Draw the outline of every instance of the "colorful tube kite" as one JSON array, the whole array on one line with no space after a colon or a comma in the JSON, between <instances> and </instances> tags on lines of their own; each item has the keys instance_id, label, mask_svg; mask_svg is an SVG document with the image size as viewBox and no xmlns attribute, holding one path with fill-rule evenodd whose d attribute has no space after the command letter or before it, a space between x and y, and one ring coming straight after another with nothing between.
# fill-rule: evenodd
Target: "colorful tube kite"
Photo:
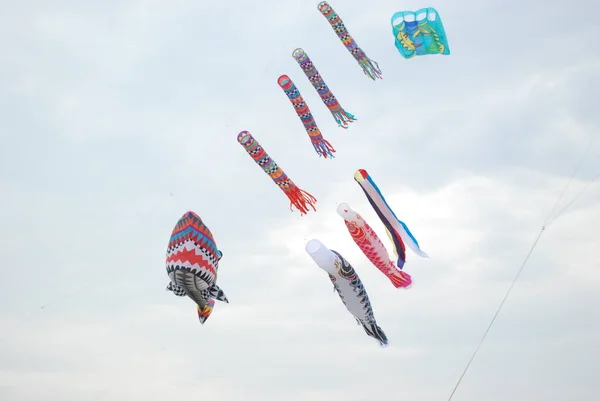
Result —
<instances>
[{"instance_id":1,"label":"colorful tube kite","mask_svg":"<svg viewBox=\"0 0 600 401\"><path fill-rule=\"evenodd\" d=\"M204 324L212 312L215 303L214 299L229 303L224 293L216 284L219 262L223 255L217 248L211 232L196 213L189 211L180 218L171 234L166 256L166 268L170 281L166 289L178 297L189 296L197 305L197 310L200 323Z\"/></svg>"},{"instance_id":2,"label":"colorful tube kite","mask_svg":"<svg viewBox=\"0 0 600 401\"><path fill-rule=\"evenodd\" d=\"M333 158L335 150L331 144L326 140L323 137L318 127L308 106L304 100L300 92L297 88L292 80L286 75L281 75L278 79L278 84L283 90L291 102L298 116L302 122L307 133L315 150L319 156Z\"/></svg>"},{"instance_id":3,"label":"colorful tube kite","mask_svg":"<svg viewBox=\"0 0 600 401\"><path fill-rule=\"evenodd\" d=\"M327 273L339 296L349 312L354 316L358 324L362 326L367 335L377 340L382 347L388 346L388 340L384 332L377 324L369 298L365 288L358 275L348 261L335 251L327 248L323 243L316 239L312 239L307 243L305 248L308 253L316 264Z\"/></svg>"},{"instance_id":4,"label":"colorful tube kite","mask_svg":"<svg viewBox=\"0 0 600 401\"><path fill-rule=\"evenodd\" d=\"M391 19L392 31L395 38L395 46L402 56L407 59L417 56L436 54L449 55L450 51L446 34L441 18L436 9L430 7L420 9L415 12L411 11L401 11L394 14Z\"/></svg>"},{"instance_id":5,"label":"colorful tube kite","mask_svg":"<svg viewBox=\"0 0 600 401\"><path fill-rule=\"evenodd\" d=\"M297 47L292 54L294 58L300 66L307 77L320 96L323 102L330 111L333 117L339 126L343 128L348 128L348 124L357 120L354 116L343 109L338 101L328 87L308 56L303 49Z\"/></svg>"},{"instance_id":6,"label":"colorful tube kite","mask_svg":"<svg viewBox=\"0 0 600 401\"><path fill-rule=\"evenodd\" d=\"M398 264L399 267L402 259L402 265L405 261L404 243L408 244L412 251L418 255L425 258L429 258L428 254L421 250L417 241L408 228L405 223L398 219L393 211L387 203L381 192L366 170L360 169L355 172L354 179L361 187L371 205L374 209L384 225L389 236L395 247L396 253L399 257Z\"/></svg>"},{"instance_id":7,"label":"colorful tube kite","mask_svg":"<svg viewBox=\"0 0 600 401\"><path fill-rule=\"evenodd\" d=\"M397 265L391 261L387 250L377 235L364 219L347 204L342 202L337 209L337 213L343 218L349 233L354 241L364 254L372 263L378 269L389 278L393 285L397 288L409 288L412 283L412 279L409 274L401 270L404 263L399 261Z\"/></svg>"},{"instance_id":8,"label":"colorful tube kite","mask_svg":"<svg viewBox=\"0 0 600 401\"><path fill-rule=\"evenodd\" d=\"M312 207L312 209L316 211L314 204L318 201L311 194L297 187L294 183L267 153L257 140L247 131L241 131L237 137L238 142L242 145L246 151L252 158L271 178L286 195L290 201L290 210L293 210L293 205L300 211L301 215L308 213L308 206Z\"/></svg>"},{"instance_id":9,"label":"colorful tube kite","mask_svg":"<svg viewBox=\"0 0 600 401\"><path fill-rule=\"evenodd\" d=\"M374 61L368 58L364 51L359 47L347 30L342 20L329 4L328 2L324 1L318 4L318 8L322 15L325 16L340 40L362 68L364 72L364 74L374 80L377 78L382 79L382 73L376 61Z\"/></svg>"}]
</instances>

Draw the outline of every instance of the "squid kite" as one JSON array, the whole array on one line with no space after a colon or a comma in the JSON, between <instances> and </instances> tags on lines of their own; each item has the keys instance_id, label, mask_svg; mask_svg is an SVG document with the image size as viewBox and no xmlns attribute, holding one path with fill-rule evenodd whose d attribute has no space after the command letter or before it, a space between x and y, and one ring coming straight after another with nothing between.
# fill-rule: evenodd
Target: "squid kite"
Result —
<instances>
[{"instance_id":1,"label":"squid kite","mask_svg":"<svg viewBox=\"0 0 600 401\"><path fill-rule=\"evenodd\" d=\"M294 206L300 211L301 215L307 214L309 205L316 212L314 204L318 201L311 194L297 187L294 183L267 153L257 140L247 131L241 131L237 137L238 141L252 158L277 185L286 195L290 201L290 209L292 212Z\"/></svg>"},{"instance_id":2,"label":"squid kite","mask_svg":"<svg viewBox=\"0 0 600 401\"><path fill-rule=\"evenodd\" d=\"M412 279L410 275L402 270L404 262L396 264L390 258L386 248L374 231L365 220L346 203L342 203L337 207L337 212L344 220L346 226L353 240L363 253L371 262L378 269L389 279L396 288L403 288L408 289L412 284ZM404 259L403 247L402 249L402 259Z\"/></svg>"},{"instance_id":3,"label":"squid kite","mask_svg":"<svg viewBox=\"0 0 600 401\"><path fill-rule=\"evenodd\" d=\"M315 150L319 156L333 158L335 150L331 144L326 140L323 137L308 106L304 100L300 92L297 88L292 80L286 75L281 75L278 79L278 84L283 90L288 97L294 108L298 116L302 122L307 133Z\"/></svg>"},{"instance_id":4,"label":"squid kite","mask_svg":"<svg viewBox=\"0 0 600 401\"><path fill-rule=\"evenodd\" d=\"M166 268L170 281L166 289L179 297L188 296L197 304L197 310L200 323L204 324L212 312L215 303L214 299L224 302L229 303L228 299L216 283L219 262L222 257L222 252L218 250L211 232L196 213L189 211L180 218L171 234L166 256Z\"/></svg>"},{"instance_id":5,"label":"squid kite","mask_svg":"<svg viewBox=\"0 0 600 401\"><path fill-rule=\"evenodd\" d=\"M425 258L430 258L420 247L417 241L404 222L398 219L393 211L387 203L381 192L366 170L360 169L355 172L354 179L361 187L371 205L381 220L385 227L390 240L394 243L396 254L399 257L398 262L399 267L404 264L405 260L404 244L408 244L412 251L418 255Z\"/></svg>"},{"instance_id":6,"label":"squid kite","mask_svg":"<svg viewBox=\"0 0 600 401\"><path fill-rule=\"evenodd\" d=\"M358 324L362 326L367 335L377 340L382 347L388 346L388 340L384 332L377 324L368 295L358 275L348 261L335 251L327 248L323 243L316 239L312 239L306 245L305 249L317 265L327 273L334 287L347 309L355 318Z\"/></svg>"},{"instance_id":7,"label":"squid kite","mask_svg":"<svg viewBox=\"0 0 600 401\"><path fill-rule=\"evenodd\" d=\"M324 1L318 4L318 8L322 15L326 18L341 41L362 68L365 75L374 80L377 78L382 79L382 74L377 62L368 58L364 51L359 47L347 30L342 20L339 16L329 4L328 2Z\"/></svg>"},{"instance_id":8,"label":"squid kite","mask_svg":"<svg viewBox=\"0 0 600 401\"><path fill-rule=\"evenodd\" d=\"M328 87L308 56L302 48L296 48L292 55L299 65L311 83L318 93L323 102L330 111L338 126L344 128L348 128L348 124L355 121L357 119L352 114L345 111Z\"/></svg>"},{"instance_id":9,"label":"squid kite","mask_svg":"<svg viewBox=\"0 0 600 401\"><path fill-rule=\"evenodd\" d=\"M415 12L411 11L401 11L394 14L391 19L392 31L395 38L395 46L403 57L407 59L417 56L432 54L450 55L450 51L446 34L441 18L436 9L430 7L420 9Z\"/></svg>"}]
</instances>

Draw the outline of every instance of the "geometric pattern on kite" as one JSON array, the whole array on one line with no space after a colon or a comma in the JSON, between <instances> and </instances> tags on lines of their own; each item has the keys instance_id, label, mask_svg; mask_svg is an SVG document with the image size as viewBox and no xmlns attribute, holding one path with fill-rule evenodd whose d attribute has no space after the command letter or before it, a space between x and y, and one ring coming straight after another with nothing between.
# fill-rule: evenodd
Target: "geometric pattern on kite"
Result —
<instances>
[{"instance_id":1,"label":"geometric pattern on kite","mask_svg":"<svg viewBox=\"0 0 600 401\"><path fill-rule=\"evenodd\" d=\"M244 148L246 152L255 162L273 181L285 194L290 202L290 210L296 207L302 215L307 214L309 206L316 211L315 204L318 201L312 195L296 186L296 185L269 155L257 140L247 131L243 131L238 134L237 141Z\"/></svg>"},{"instance_id":2,"label":"geometric pattern on kite","mask_svg":"<svg viewBox=\"0 0 600 401\"><path fill-rule=\"evenodd\" d=\"M322 134L315 121L310 109L303 98L301 94L289 76L285 75L281 75L278 79L278 84L288 97L294 108L298 116L302 122L314 148L318 155L327 158L333 158L335 150L329 142L323 138Z\"/></svg>"},{"instance_id":3,"label":"geometric pattern on kite","mask_svg":"<svg viewBox=\"0 0 600 401\"><path fill-rule=\"evenodd\" d=\"M328 2L324 1L318 4L318 8L322 15L327 19L337 36L362 68L365 74L370 78L374 80L377 78L381 79L382 77L378 64L373 60L369 59L363 50L358 45L348 31L339 15L335 11Z\"/></svg>"},{"instance_id":4,"label":"geometric pattern on kite","mask_svg":"<svg viewBox=\"0 0 600 401\"><path fill-rule=\"evenodd\" d=\"M166 268L170 281L167 288L177 296L187 296L194 301L203 312L203 316L199 316L201 323L205 322L212 310L211 302L213 298L228 303L226 296L216 283L217 279L218 265L222 255L217 247L211 232L196 213L188 211L179 219L172 232L167 249L166 260Z\"/></svg>"},{"instance_id":5,"label":"geometric pattern on kite","mask_svg":"<svg viewBox=\"0 0 600 401\"><path fill-rule=\"evenodd\" d=\"M292 55L319 95L322 101L330 111L338 126L347 129L349 124L357 120L354 115L344 110L339 102L327 85L319 72L305 51L301 48L298 48L293 51Z\"/></svg>"}]
</instances>

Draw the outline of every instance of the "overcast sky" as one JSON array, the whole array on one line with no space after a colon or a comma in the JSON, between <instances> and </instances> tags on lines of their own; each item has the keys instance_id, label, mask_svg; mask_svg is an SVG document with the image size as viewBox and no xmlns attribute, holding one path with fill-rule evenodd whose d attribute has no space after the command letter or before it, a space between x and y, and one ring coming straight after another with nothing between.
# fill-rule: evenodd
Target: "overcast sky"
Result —
<instances>
[{"instance_id":1,"label":"overcast sky","mask_svg":"<svg viewBox=\"0 0 600 401\"><path fill-rule=\"evenodd\" d=\"M3 2L0 17L0 249L2 256L0 287L0 400L5 401L150 401L185 399L232 401L423 401L446 400L546 218L599 127L600 60L598 6L595 0L549 1L345 1L331 2L360 46L383 69L383 80L368 80L317 9L317 1L285 0L206 2L186 0L25 1ZM594 185L549 226L453 400L458 401L590 401L600 392L600 263L596 247L600 242L600 185ZM199 324L193 302L166 292L165 254L170 232L186 210L196 211L210 228L223 255L217 280L231 304L218 303L205 326ZM358 168L365 168L432 259L421 259L409 251L405 270L414 277L412 289L398 290L360 253L335 210L344 201L364 216L392 252L385 230L352 175ZM383 350L355 322L333 290L326 274L313 263L303 246L314 237L347 257L363 280L379 323L392 344ZM396 49L389 20L394 12L434 5L444 21L452 55L403 59ZM236 142L238 132L248 129L298 186L316 196L318 212L302 217L289 211L287 198ZM281 73L289 75L300 89L326 139L337 149L336 160L319 159L289 101L276 82ZM291 55L296 46L304 48L344 108L359 118L347 131L337 125ZM600 143L594 143L558 208L567 203L600 172Z\"/></svg>"}]
</instances>

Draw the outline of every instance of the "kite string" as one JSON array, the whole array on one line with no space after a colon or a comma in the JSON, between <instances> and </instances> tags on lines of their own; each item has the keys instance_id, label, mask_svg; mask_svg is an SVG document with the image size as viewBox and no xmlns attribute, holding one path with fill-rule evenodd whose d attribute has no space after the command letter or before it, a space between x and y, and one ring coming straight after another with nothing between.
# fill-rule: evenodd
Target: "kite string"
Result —
<instances>
[{"instance_id":1,"label":"kite string","mask_svg":"<svg viewBox=\"0 0 600 401\"><path fill-rule=\"evenodd\" d=\"M538 243L546 227L543 225L522 264L517 274L510 285L507 292L496 311L485 332L466 366L461 375L448 399L450 401L453 397L462 380L465 375L492 327L504 304L524 269L524 268Z\"/></svg>"},{"instance_id":2,"label":"kite string","mask_svg":"<svg viewBox=\"0 0 600 401\"><path fill-rule=\"evenodd\" d=\"M60 302L75 295L84 290L106 284L110 280L110 276L106 276L97 280L92 284L86 284L77 288L74 290L55 297L53 297L46 301L44 304L40 305L40 310L44 310L50 306ZM181 199L174 200L176 199L171 191L169 194L173 200L172 204L182 209L186 210ZM32 312L31 317L35 315L39 310Z\"/></svg>"},{"instance_id":3,"label":"kite string","mask_svg":"<svg viewBox=\"0 0 600 401\"><path fill-rule=\"evenodd\" d=\"M569 206L575 201L572 201L554 216L554 218L550 219L552 215L555 211L559 204L572 182L575 176L583 163L584 160L592 147L592 146L596 139L596 136L592 136L592 137L585 151L582 155L572 172L566 185L563 189L561 193L550 212L544 221L544 226L548 226L552 222ZM583 191L575 197L576 200ZM593 183L596 179L594 177Z\"/></svg>"},{"instance_id":4,"label":"kite string","mask_svg":"<svg viewBox=\"0 0 600 401\"><path fill-rule=\"evenodd\" d=\"M550 218L556 209L563 197L577 172L583 163L583 161L589 152L597 136L593 136L588 145L587 149L581 157L573 171L567 183L546 219L539 232L528 253L520 267L517 273L484 333L471 357L458 380L447 401L451 401L474 359L486 338L508 297L519 278L546 228L551 224L579 198L600 176L600 174L596 175L580 192L551 219Z\"/></svg>"},{"instance_id":5,"label":"kite string","mask_svg":"<svg viewBox=\"0 0 600 401\"><path fill-rule=\"evenodd\" d=\"M87 284L83 286L82 286L77 289L58 297L51 299L44 304L40 306L40 309L44 309L48 307L49 306L64 300L65 299L75 295L85 289L89 288L93 285L91 284Z\"/></svg>"},{"instance_id":6,"label":"kite string","mask_svg":"<svg viewBox=\"0 0 600 401\"><path fill-rule=\"evenodd\" d=\"M592 184L594 184L597 179L600 178L600 173L599 173L583 188L579 192L572 200L568 203L546 224L546 228L551 224L565 211L579 198L580 198L586 190L590 188Z\"/></svg>"}]
</instances>

